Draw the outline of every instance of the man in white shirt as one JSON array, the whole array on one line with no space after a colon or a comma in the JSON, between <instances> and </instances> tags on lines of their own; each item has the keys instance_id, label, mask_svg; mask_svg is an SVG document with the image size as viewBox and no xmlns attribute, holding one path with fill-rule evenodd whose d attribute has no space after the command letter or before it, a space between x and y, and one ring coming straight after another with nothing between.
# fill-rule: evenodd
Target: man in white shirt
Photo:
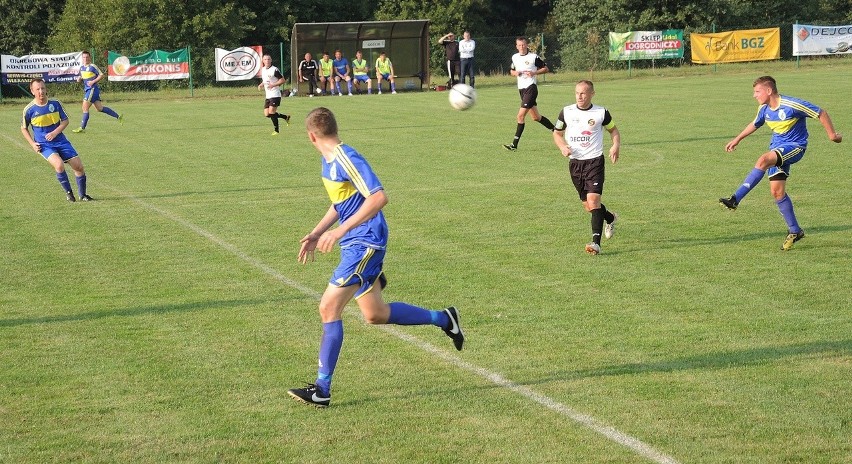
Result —
<instances>
[{"instance_id":1,"label":"man in white shirt","mask_svg":"<svg viewBox=\"0 0 852 464\"><path fill-rule=\"evenodd\" d=\"M471 35L469 31L463 31L463 39L459 43L459 50L461 62L461 71L460 73L461 83L465 83L466 76L469 76L470 84L471 87L475 87L474 52L476 44L474 40L471 39Z\"/></svg>"},{"instance_id":2,"label":"man in white shirt","mask_svg":"<svg viewBox=\"0 0 852 464\"><path fill-rule=\"evenodd\" d=\"M283 76L278 68L272 65L272 59L270 55L266 54L262 58L261 82L258 86L258 90L265 90L264 115L272 121L274 128L272 135L278 136L279 132L279 118L284 119L289 126L290 116L278 113L277 110L280 105L282 95L280 86L284 84L286 80Z\"/></svg>"},{"instance_id":3,"label":"man in white shirt","mask_svg":"<svg viewBox=\"0 0 852 464\"><path fill-rule=\"evenodd\" d=\"M604 171L605 165L603 135L604 129L610 133L612 140L609 155L612 163L616 163L619 157L621 140L619 132L609 111L604 107L593 104L594 86L591 81L583 80L575 85L575 104L564 107L558 117L553 133L553 139L563 156L569 157L569 169L573 183L584 207L591 215L592 241L585 246L585 251L595 256L601 252L600 244L602 232L608 239L613 236L617 214L609 211L601 201L604 182Z\"/></svg>"},{"instance_id":4,"label":"man in white shirt","mask_svg":"<svg viewBox=\"0 0 852 464\"><path fill-rule=\"evenodd\" d=\"M517 125L515 135L511 144L503 144L504 148L510 151L517 150L519 141L525 128L525 120L527 113L531 114L533 119L552 131L554 127L553 123L546 117L539 113L536 100L538 95L536 75L550 72L547 64L536 54L529 50L529 43L527 37L517 37L516 42L516 48L518 52L512 56L512 64L510 70L511 75L517 77L517 84L521 100L521 106L517 114Z\"/></svg>"}]
</instances>

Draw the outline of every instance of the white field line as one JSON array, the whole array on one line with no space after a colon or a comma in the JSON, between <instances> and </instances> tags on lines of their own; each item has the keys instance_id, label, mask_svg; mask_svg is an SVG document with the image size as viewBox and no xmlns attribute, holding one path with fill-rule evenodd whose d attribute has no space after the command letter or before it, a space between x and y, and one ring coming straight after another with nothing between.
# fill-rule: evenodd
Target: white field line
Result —
<instances>
[{"instance_id":1,"label":"white field line","mask_svg":"<svg viewBox=\"0 0 852 464\"><path fill-rule=\"evenodd\" d=\"M547 408L601 435L609 440L624 446L639 455L659 464L679 464L674 458L659 451L640 440L603 423L591 416L579 412L546 396L536 392L528 387L514 382L497 373L462 360L446 351L438 348L390 325L382 325L377 327L413 345L458 368L472 373L498 386L514 392ZM285 276L266 264L250 256L235 246L179 216L98 181L99 185L132 201L143 208L158 214L194 232L226 250L241 260L255 267L265 274L310 297L319 300L322 294ZM350 311L357 312L350 306Z\"/></svg>"}]
</instances>

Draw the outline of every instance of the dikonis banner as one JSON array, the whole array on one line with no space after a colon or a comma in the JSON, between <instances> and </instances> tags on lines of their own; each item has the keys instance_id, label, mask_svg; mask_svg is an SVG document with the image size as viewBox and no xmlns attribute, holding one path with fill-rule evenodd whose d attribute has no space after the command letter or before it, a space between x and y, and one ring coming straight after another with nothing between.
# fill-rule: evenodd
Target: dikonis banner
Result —
<instances>
[{"instance_id":1,"label":"dikonis banner","mask_svg":"<svg viewBox=\"0 0 852 464\"><path fill-rule=\"evenodd\" d=\"M706 64L768 60L780 59L780 28L775 28L763 29L743 30L702 34L694 33L690 34L691 46L691 58L693 63Z\"/></svg>"},{"instance_id":2,"label":"dikonis banner","mask_svg":"<svg viewBox=\"0 0 852 464\"><path fill-rule=\"evenodd\" d=\"M151 80L184 79L189 78L189 56L188 49L184 48L173 52L154 50L141 55L133 56L126 56L112 51L108 52L108 80L113 81L136 81Z\"/></svg>"},{"instance_id":3,"label":"dikonis banner","mask_svg":"<svg viewBox=\"0 0 852 464\"><path fill-rule=\"evenodd\" d=\"M671 30L653 31L609 32L609 60L618 60L657 59L669 58L674 59L683 57L683 30L679 29L669 29Z\"/></svg>"}]
</instances>

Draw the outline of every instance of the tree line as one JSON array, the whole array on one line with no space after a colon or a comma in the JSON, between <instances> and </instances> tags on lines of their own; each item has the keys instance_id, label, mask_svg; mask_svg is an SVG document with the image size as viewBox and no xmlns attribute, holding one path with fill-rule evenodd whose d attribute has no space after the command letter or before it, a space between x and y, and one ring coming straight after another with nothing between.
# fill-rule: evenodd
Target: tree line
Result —
<instances>
[{"instance_id":1,"label":"tree line","mask_svg":"<svg viewBox=\"0 0 852 464\"><path fill-rule=\"evenodd\" d=\"M87 49L137 50L172 49L189 45L195 48L231 48L236 46L289 42L291 29L295 23L422 19L430 19L432 35L436 38L449 31L459 34L464 28L472 31L474 37L532 36L541 33L554 39L546 51L549 62L566 69L585 69L608 66L606 55L609 31L684 29L687 37L689 32L709 32L714 25L716 30L773 27L800 22L819 24L849 24L852 20L852 0L756 0L745 2L738 0L472 0L364 0L357 2L318 0L293 0L281 2L257 2L253 0L55 0L48 3L19 0L0 0L0 10L4 13L0 28L0 53L17 55Z\"/></svg>"}]
</instances>

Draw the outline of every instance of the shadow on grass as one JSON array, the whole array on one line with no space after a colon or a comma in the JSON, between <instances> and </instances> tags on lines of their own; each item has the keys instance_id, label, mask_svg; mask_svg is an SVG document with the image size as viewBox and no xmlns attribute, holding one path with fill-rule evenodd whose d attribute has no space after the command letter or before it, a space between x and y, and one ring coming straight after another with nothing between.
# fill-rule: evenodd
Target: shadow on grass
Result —
<instances>
[{"instance_id":1,"label":"shadow on grass","mask_svg":"<svg viewBox=\"0 0 852 464\"><path fill-rule=\"evenodd\" d=\"M737 351L717 352L668 360L646 363L633 363L559 373L541 379L520 383L524 385L533 385L542 384L558 381L565 381L589 378L643 374L650 373L663 373L692 370L702 370L723 369L733 367L766 365L785 358L822 353L841 353L845 355L852 354L852 340L841 340L837 341L823 341L783 346L771 346Z\"/></svg>"},{"instance_id":2,"label":"shadow on grass","mask_svg":"<svg viewBox=\"0 0 852 464\"><path fill-rule=\"evenodd\" d=\"M658 239L653 244L654 250L665 249L673 249L700 246L727 244L731 243L764 240L775 238L779 249L786 235L782 229L764 232L745 234L734 234L722 236L682 238L674 237ZM809 242L808 238L817 235L834 232L843 232L852 230L852 225L842 225L809 227L805 230L807 235L805 239L793 248L796 249ZM633 253L646 252L648 248L643 247L634 249L614 250L606 249L605 255L610 256Z\"/></svg>"},{"instance_id":3,"label":"shadow on grass","mask_svg":"<svg viewBox=\"0 0 852 464\"><path fill-rule=\"evenodd\" d=\"M316 181L311 183L303 185L288 185L285 187L245 188L231 189L224 189L204 191L192 190L194 191L184 191L164 193L156 193L136 195L116 196L98 195L96 201L124 201L132 199L130 198L143 199L170 198L192 196L208 196L212 195L216 196L237 193L260 192L278 192L292 189L300 187L305 187L307 188L316 186Z\"/></svg>"},{"instance_id":4,"label":"shadow on grass","mask_svg":"<svg viewBox=\"0 0 852 464\"><path fill-rule=\"evenodd\" d=\"M0 319L0 328L39 324L88 321L111 317L131 317L145 315L153 315L177 312L185 312L207 310L219 310L261 304L266 300L224 300L222 301L202 301L168 305L156 305L114 310L107 310L65 315L24 318Z\"/></svg>"}]
</instances>

